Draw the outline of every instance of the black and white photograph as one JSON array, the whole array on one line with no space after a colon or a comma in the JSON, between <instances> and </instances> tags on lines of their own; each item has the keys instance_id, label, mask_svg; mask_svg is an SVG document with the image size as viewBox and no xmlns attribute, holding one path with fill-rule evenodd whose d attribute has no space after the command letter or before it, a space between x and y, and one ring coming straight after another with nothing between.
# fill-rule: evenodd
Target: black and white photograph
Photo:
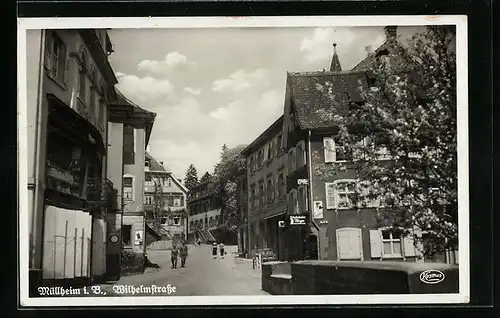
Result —
<instances>
[{"instance_id":1,"label":"black and white photograph","mask_svg":"<svg viewBox=\"0 0 500 318\"><path fill-rule=\"evenodd\" d=\"M466 16L384 16L145 18L18 18L19 250L20 305L24 306L375 304L467 303L469 299L469 267L467 17Z\"/></svg>"}]
</instances>

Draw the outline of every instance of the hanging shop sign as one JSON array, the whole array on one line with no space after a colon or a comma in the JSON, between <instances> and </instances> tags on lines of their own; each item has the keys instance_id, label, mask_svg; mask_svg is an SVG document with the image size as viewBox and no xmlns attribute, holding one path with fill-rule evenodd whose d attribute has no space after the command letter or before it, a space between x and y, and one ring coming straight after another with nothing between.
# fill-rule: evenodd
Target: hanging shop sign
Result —
<instances>
[{"instance_id":1,"label":"hanging shop sign","mask_svg":"<svg viewBox=\"0 0 500 318\"><path fill-rule=\"evenodd\" d=\"M289 222L290 226L305 225L307 224L307 215L303 214L298 214L300 215L290 215Z\"/></svg>"},{"instance_id":2,"label":"hanging shop sign","mask_svg":"<svg viewBox=\"0 0 500 318\"><path fill-rule=\"evenodd\" d=\"M313 218L316 219L323 219L323 202L321 201L314 201Z\"/></svg>"},{"instance_id":3,"label":"hanging shop sign","mask_svg":"<svg viewBox=\"0 0 500 318\"><path fill-rule=\"evenodd\" d=\"M135 245L142 245L143 243L143 231L141 230L135 232Z\"/></svg>"},{"instance_id":4,"label":"hanging shop sign","mask_svg":"<svg viewBox=\"0 0 500 318\"><path fill-rule=\"evenodd\" d=\"M298 179L297 182L298 185L308 185L308 179Z\"/></svg>"}]
</instances>

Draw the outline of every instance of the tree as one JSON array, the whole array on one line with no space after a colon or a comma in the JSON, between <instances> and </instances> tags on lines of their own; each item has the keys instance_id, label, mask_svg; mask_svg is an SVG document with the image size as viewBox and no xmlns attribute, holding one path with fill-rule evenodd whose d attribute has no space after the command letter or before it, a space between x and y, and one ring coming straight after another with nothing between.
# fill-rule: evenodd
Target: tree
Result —
<instances>
[{"instance_id":1,"label":"tree","mask_svg":"<svg viewBox=\"0 0 500 318\"><path fill-rule=\"evenodd\" d=\"M223 229L228 232L236 232L238 224L238 189L237 185L240 177L246 175L246 159L240 152L247 146L241 145L229 149L224 143L221 152L221 158L218 164L215 166L213 178L213 183L211 191L213 195L219 199L219 204L221 205Z\"/></svg>"},{"instance_id":2,"label":"tree","mask_svg":"<svg viewBox=\"0 0 500 318\"><path fill-rule=\"evenodd\" d=\"M325 178L345 169L353 169L360 180L370 180L371 187L362 186L354 199L363 205L369 200L380 199L386 212L381 214L380 223L396 229L418 228L426 232L426 239L422 240L420 236L414 236L415 241L422 243L424 253L429 256L457 246L458 203L457 192L457 125L455 33L455 28L447 26L430 26L424 31L414 35L395 64L390 60L378 60L374 57L368 71L369 76L375 80L373 87L359 87L364 102L350 105L348 113L344 116L337 115L339 129L336 142L355 162L320 166L315 173ZM331 98L335 98L334 88L326 92ZM391 160L379 160L383 154Z\"/></svg>"},{"instance_id":3,"label":"tree","mask_svg":"<svg viewBox=\"0 0 500 318\"><path fill-rule=\"evenodd\" d=\"M187 189L191 190L199 184L197 172L197 170L193 164L190 164L186 172L184 183Z\"/></svg>"},{"instance_id":4,"label":"tree","mask_svg":"<svg viewBox=\"0 0 500 318\"><path fill-rule=\"evenodd\" d=\"M212 175L207 171L200 179L200 183L204 183L208 181L212 178Z\"/></svg>"}]
</instances>

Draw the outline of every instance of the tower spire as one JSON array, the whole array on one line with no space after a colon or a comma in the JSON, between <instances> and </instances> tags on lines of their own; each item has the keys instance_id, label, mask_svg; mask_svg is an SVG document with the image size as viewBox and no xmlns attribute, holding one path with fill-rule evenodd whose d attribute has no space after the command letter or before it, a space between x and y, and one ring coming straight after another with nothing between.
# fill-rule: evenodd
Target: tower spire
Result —
<instances>
[{"instance_id":1,"label":"tower spire","mask_svg":"<svg viewBox=\"0 0 500 318\"><path fill-rule=\"evenodd\" d=\"M333 72L341 72L342 70L339 59L336 49L337 43L333 43L334 52L333 55L331 63L330 71Z\"/></svg>"}]
</instances>

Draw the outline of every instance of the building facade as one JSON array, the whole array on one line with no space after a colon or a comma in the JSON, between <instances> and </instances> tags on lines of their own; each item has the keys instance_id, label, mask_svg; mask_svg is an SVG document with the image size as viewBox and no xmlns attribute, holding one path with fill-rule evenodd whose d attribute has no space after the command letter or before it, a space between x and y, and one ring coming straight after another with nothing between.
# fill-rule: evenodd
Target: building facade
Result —
<instances>
[{"instance_id":1,"label":"building facade","mask_svg":"<svg viewBox=\"0 0 500 318\"><path fill-rule=\"evenodd\" d=\"M156 114L143 109L126 98L122 93L116 90L117 98L112 104L111 108L113 116L109 118L116 130L116 135L122 135L122 201L122 214L120 232L121 244L120 249L134 258L133 264L128 264L129 268L126 271L143 271L143 258L146 251L145 237L147 232L152 230L146 226L144 204L144 181L145 152L151 133ZM114 231L118 224L118 219L114 225ZM110 161L110 165L116 164Z\"/></svg>"},{"instance_id":2,"label":"building facade","mask_svg":"<svg viewBox=\"0 0 500 318\"><path fill-rule=\"evenodd\" d=\"M374 55L359 63L353 70L343 72L335 50L330 71L295 73L287 73L286 97L284 111L283 140L288 156L287 165L288 175L287 179L288 215L305 215L308 220L307 225L288 228L286 237L287 243L291 248L289 259L374 260L424 261L420 249L415 247L412 236L403 237L401 234L388 231L378 221L385 211L378 200L355 205L353 198L363 190L362 184L367 180L358 180L354 169L348 167L353 159L337 136L338 130L338 123L333 115L345 113L350 105L364 103L358 89L359 84L368 89L371 79L366 69L371 58L397 63L401 47L397 44L396 27L386 27L386 42L374 52ZM326 177L316 172L318 167L341 162L347 167L344 171L339 171ZM327 83L332 86L332 91L336 98L330 99L324 94L318 92L317 87L326 87ZM386 149L380 149L380 159L390 164Z\"/></svg>"},{"instance_id":3,"label":"building facade","mask_svg":"<svg viewBox=\"0 0 500 318\"><path fill-rule=\"evenodd\" d=\"M243 257L249 257L249 245L248 222L248 190L247 175L245 174L239 178L237 182L238 192L238 199L237 206L239 207L238 220L237 240L238 246L238 253Z\"/></svg>"},{"instance_id":4,"label":"building facade","mask_svg":"<svg viewBox=\"0 0 500 318\"><path fill-rule=\"evenodd\" d=\"M188 219L188 240L195 243L199 238L202 242L207 243L217 241L217 230L222 221L221 216L221 201L211 194L211 188L213 185L212 181L207 181L195 187L189 192L187 205L189 214Z\"/></svg>"},{"instance_id":5,"label":"building facade","mask_svg":"<svg viewBox=\"0 0 500 318\"><path fill-rule=\"evenodd\" d=\"M30 285L36 286L40 281L62 283L88 282L106 275L106 217L108 210L107 202L112 200L113 186L106 178L107 113L110 100L114 97L112 88L117 82L108 60L113 48L105 29L87 29L83 30L45 30L28 32L28 50L27 68L32 76L28 76L28 105L27 109L28 125L28 186L30 213Z\"/></svg>"},{"instance_id":6,"label":"building facade","mask_svg":"<svg viewBox=\"0 0 500 318\"><path fill-rule=\"evenodd\" d=\"M162 235L163 239L172 240L174 244L179 244L182 240L187 239L187 199L188 189L163 166L163 162L159 162L146 151L146 157L144 169L145 176L144 191L144 207L147 216L147 220L150 221L152 227Z\"/></svg>"},{"instance_id":7,"label":"building facade","mask_svg":"<svg viewBox=\"0 0 500 318\"><path fill-rule=\"evenodd\" d=\"M249 252L252 256L257 249L270 248L275 252L278 259L284 259L288 252L288 247L283 241L282 229L279 225L280 221L284 221L286 216L286 156L282 146L282 138L283 116L281 116L242 152L247 161L247 174L246 178L247 190L247 215Z\"/></svg>"}]
</instances>

